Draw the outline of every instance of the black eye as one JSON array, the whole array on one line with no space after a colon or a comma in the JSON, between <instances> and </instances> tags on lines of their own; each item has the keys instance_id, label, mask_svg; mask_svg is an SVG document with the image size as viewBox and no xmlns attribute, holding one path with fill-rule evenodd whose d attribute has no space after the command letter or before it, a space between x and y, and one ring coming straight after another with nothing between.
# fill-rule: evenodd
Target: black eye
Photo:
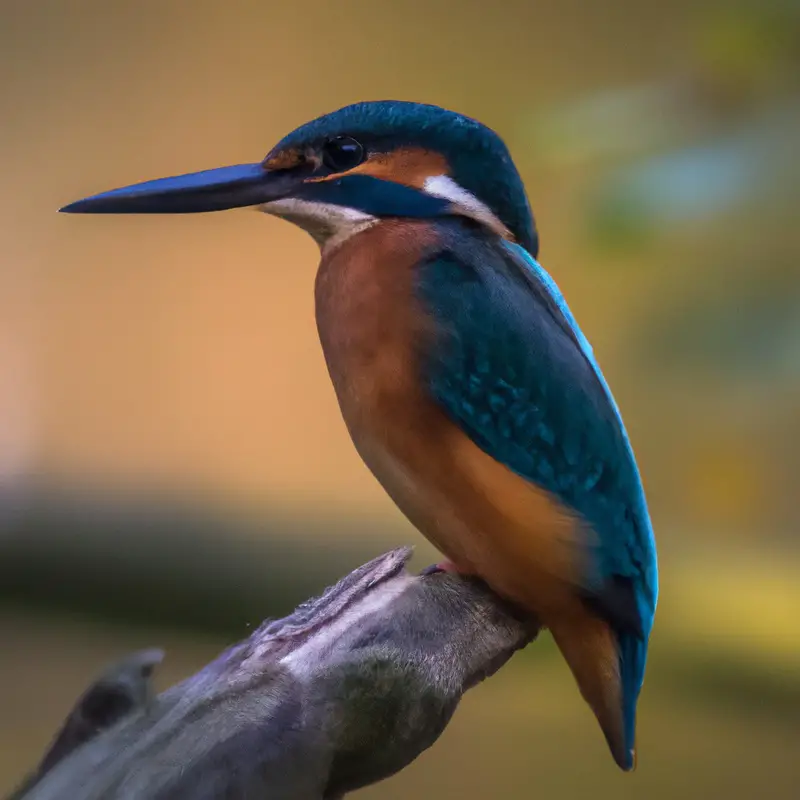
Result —
<instances>
[{"instance_id":1,"label":"black eye","mask_svg":"<svg viewBox=\"0 0 800 800\"><path fill-rule=\"evenodd\" d=\"M356 140L347 136L339 136L323 144L322 153L323 164L334 172L342 172L358 166L364 159L364 147Z\"/></svg>"}]
</instances>

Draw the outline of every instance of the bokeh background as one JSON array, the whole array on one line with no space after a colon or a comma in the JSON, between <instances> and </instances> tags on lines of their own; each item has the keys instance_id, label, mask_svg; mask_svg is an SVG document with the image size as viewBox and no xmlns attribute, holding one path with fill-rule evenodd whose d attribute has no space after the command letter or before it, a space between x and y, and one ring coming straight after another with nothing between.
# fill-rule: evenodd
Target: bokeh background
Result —
<instances>
[{"instance_id":1,"label":"bokeh background","mask_svg":"<svg viewBox=\"0 0 800 800\"><path fill-rule=\"evenodd\" d=\"M10 789L35 762L81 689L107 662L141 646L162 645L169 653L158 682L164 687L197 667L265 616L277 615L377 553L403 543L416 544L420 567L436 555L401 517L356 456L341 422L316 339L311 291L318 252L305 233L252 211L181 217L67 217L54 212L72 199L139 180L261 158L281 135L306 120L355 100L389 98L436 102L479 118L503 134L523 172L542 235L541 260L557 279L595 347L624 414L645 478L661 552L662 592L640 711L640 769L633 777L619 774L565 667L545 637L467 698L441 741L412 767L362 797L633 798L797 798L800 794L800 622L798 474L800 463L800 4L787 0L575 0L274 2L270 0L1 0L0 19L0 790Z\"/></svg>"}]
</instances>

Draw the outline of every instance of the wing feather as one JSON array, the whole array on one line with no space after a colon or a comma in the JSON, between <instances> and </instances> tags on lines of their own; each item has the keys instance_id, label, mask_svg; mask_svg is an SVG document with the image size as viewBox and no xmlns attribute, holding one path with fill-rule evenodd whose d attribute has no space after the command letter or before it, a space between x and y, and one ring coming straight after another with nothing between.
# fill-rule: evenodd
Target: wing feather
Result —
<instances>
[{"instance_id":1,"label":"wing feather","mask_svg":"<svg viewBox=\"0 0 800 800\"><path fill-rule=\"evenodd\" d=\"M469 244L454 242L420 267L419 297L435 321L439 334L424 366L429 390L448 415L485 451L518 474L550 492L586 522L597 534L592 560L597 569L582 588L619 629L650 632L657 595L657 575L654 538L638 468L620 413L592 350L554 281L526 251L516 245L493 242L474 236Z\"/></svg>"}]
</instances>

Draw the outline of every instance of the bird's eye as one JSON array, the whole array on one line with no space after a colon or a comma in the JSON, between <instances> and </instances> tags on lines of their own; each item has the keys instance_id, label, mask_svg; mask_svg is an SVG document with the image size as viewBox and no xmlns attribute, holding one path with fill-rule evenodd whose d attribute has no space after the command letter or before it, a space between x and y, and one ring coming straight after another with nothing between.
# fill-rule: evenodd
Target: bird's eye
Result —
<instances>
[{"instance_id":1,"label":"bird's eye","mask_svg":"<svg viewBox=\"0 0 800 800\"><path fill-rule=\"evenodd\" d=\"M322 156L323 164L334 172L342 172L358 166L364 159L364 146L353 138L346 136L340 136L326 142L322 149Z\"/></svg>"}]
</instances>

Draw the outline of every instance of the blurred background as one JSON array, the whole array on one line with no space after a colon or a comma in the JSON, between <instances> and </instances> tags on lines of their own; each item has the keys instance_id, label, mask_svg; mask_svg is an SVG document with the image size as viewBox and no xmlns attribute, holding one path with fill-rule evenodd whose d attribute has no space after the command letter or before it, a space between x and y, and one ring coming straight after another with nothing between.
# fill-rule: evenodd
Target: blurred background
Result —
<instances>
[{"instance_id":1,"label":"blurred background","mask_svg":"<svg viewBox=\"0 0 800 800\"><path fill-rule=\"evenodd\" d=\"M136 648L159 644L169 653L158 680L165 687L199 666L266 616L276 616L369 558L400 543L415 544L420 568L437 556L396 510L355 454L340 418L315 334L312 292L317 246L297 228L251 211L183 217L67 217L55 210L75 198L140 180L261 158L284 133L313 117L357 100L392 98L438 103L479 118L504 136L525 178L542 237L541 261L559 282L614 387L642 468L660 547L662 592L640 711L640 769L633 777L617 773L591 715L546 636L467 698L441 741L400 776L362 793L364 798L438 797L557 798L796 798L800 779L800 568L798 483L800 428L800 4L791 0L648 0L356 1L184 0L0 0L0 794L34 764L80 691L106 663Z\"/></svg>"}]
</instances>

